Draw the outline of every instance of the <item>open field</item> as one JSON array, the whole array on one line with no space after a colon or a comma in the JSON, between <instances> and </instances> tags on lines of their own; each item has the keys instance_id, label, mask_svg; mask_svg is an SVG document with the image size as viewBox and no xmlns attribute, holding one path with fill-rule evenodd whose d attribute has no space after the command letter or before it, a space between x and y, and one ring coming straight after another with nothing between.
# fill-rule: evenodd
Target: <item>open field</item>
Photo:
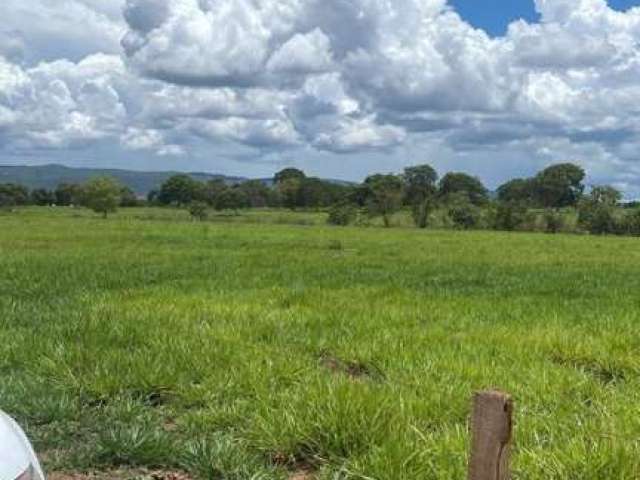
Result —
<instances>
[{"instance_id":1,"label":"open field","mask_svg":"<svg viewBox=\"0 0 640 480\"><path fill-rule=\"evenodd\" d=\"M0 217L0 406L25 424L49 471L104 471L131 466L183 471L194 477L221 480L312 478L322 479L445 480L466 478L467 418L472 391L495 386L513 393L517 409L513 478L573 480L634 479L640 477L640 240L629 238L365 228L329 228L319 214L262 213L288 216L289 221L268 221L255 212L255 222L220 219L202 224L187 221L186 212L136 209L102 221L86 211L32 209Z\"/></svg>"}]
</instances>

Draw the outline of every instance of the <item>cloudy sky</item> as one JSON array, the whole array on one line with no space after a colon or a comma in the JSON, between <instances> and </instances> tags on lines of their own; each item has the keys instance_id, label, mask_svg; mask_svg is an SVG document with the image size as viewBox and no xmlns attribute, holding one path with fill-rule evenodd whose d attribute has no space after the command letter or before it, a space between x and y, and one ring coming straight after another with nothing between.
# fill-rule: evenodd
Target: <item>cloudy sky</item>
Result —
<instances>
[{"instance_id":1,"label":"cloudy sky","mask_svg":"<svg viewBox=\"0 0 640 480\"><path fill-rule=\"evenodd\" d=\"M588 169L591 183L613 183L631 196L640 195L640 10L637 0L537 0L1 0L0 5L0 164L40 164L44 163L165 170L198 170L246 176L264 176L290 164L320 176L357 180L374 171L392 172L414 163L431 163L441 171L464 170L480 176L492 187L513 176L528 175L551 163L572 160Z\"/></svg>"}]
</instances>

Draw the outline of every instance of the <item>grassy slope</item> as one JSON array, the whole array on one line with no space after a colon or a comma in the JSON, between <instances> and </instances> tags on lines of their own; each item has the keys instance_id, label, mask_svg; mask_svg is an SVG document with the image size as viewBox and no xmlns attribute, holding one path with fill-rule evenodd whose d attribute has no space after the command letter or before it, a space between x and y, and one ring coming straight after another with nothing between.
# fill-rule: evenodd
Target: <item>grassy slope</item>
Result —
<instances>
[{"instance_id":1,"label":"grassy slope","mask_svg":"<svg viewBox=\"0 0 640 480\"><path fill-rule=\"evenodd\" d=\"M284 478L301 463L316 465L319 478L444 479L465 478L469 400L474 389L496 386L512 392L518 402L515 479L633 479L640 473L639 361L640 245L637 239L519 234L441 232L224 223L199 224L161 219L153 211L102 221L84 213L36 210L0 218L0 405L25 423L50 469L106 468L128 464L184 468L201 477L215 479Z\"/></svg>"}]
</instances>

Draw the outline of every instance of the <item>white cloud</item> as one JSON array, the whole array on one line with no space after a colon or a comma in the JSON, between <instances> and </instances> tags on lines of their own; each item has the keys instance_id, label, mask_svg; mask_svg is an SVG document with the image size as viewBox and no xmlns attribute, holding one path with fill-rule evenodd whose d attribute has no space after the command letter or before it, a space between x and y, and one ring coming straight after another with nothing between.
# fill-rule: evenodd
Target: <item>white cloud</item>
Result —
<instances>
[{"instance_id":1,"label":"white cloud","mask_svg":"<svg viewBox=\"0 0 640 480\"><path fill-rule=\"evenodd\" d=\"M298 151L313 156L347 155L351 158L371 158L373 171L389 157L394 163L416 145L472 168L470 157L491 166L491 155L528 170L555 160L579 160L602 179L628 185L640 179L635 156L640 139L637 105L640 98L640 7L623 13L609 8L604 0L533 0L542 20L538 23L514 22L504 37L493 38L466 23L445 0L64 0L58 2L5 0L0 6L3 25L0 35L0 151L26 151L39 148L66 149L108 140L126 151L190 158L207 156L211 148L239 152L248 157L277 158L276 152ZM512 169L502 167L489 177L495 178Z\"/></svg>"},{"instance_id":2,"label":"white cloud","mask_svg":"<svg viewBox=\"0 0 640 480\"><path fill-rule=\"evenodd\" d=\"M120 54L119 41L125 30L125 24L120 13L124 0L1 0L0 5L0 17L2 21L2 30L9 32L19 32L26 46L27 59L34 63L43 60L49 61L64 58L76 61L97 52L113 54Z\"/></svg>"}]
</instances>

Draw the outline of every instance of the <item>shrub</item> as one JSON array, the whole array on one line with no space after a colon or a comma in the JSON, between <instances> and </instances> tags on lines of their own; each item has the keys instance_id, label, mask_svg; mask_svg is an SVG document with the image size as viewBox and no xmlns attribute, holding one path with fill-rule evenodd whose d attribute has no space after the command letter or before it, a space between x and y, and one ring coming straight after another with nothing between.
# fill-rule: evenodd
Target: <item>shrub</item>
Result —
<instances>
[{"instance_id":1,"label":"shrub","mask_svg":"<svg viewBox=\"0 0 640 480\"><path fill-rule=\"evenodd\" d=\"M195 201L190 204L188 209L190 214L193 219L199 221L205 221L208 215L207 210L207 204L199 201Z\"/></svg>"},{"instance_id":2,"label":"shrub","mask_svg":"<svg viewBox=\"0 0 640 480\"><path fill-rule=\"evenodd\" d=\"M347 204L336 204L330 208L327 223L331 225L342 226L346 226L350 224L355 220L357 216L357 212L354 206Z\"/></svg>"},{"instance_id":3,"label":"shrub","mask_svg":"<svg viewBox=\"0 0 640 480\"><path fill-rule=\"evenodd\" d=\"M606 206L599 206L586 210L581 210L579 213L579 222L590 234L600 234L598 235L617 233L619 230L613 211L613 209Z\"/></svg>"},{"instance_id":4,"label":"shrub","mask_svg":"<svg viewBox=\"0 0 640 480\"><path fill-rule=\"evenodd\" d=\"M626 213L622 220L622 229L624 234L636 236L640 236L640 209L636 209Z\"/></svg>"},{"instance_id":5,"label":"shrub","mask_svg":"<svg viewBox=\"0 0 640 480\"><path fill-rule=\"evenodd\" d=\"M465 229L471 229L476 228L480 220L480 210L469 202L467 203L458 203L449 207L449 216L456 228Z\"/></svg>"},{"instance_id":6,"label":"shrub","mask_svg":"<svg viewBox=\"0 0 640 480\"><path fill-rule=\"evenodd\" d=\"M528 220L526 207L520 203L516 202L500 202L496 210L494 222L494 228L497 230L513 231L519 228Z\"/></svg>"},{"instance_id":7,"label":"shrub","mask_svg":"<svg viewBox=\"0 0 640 480\"><path fill-rule=\"evenodd\" d=\"M565 225L564 218L562 214L559 210L547 209L544 213L544 218L546 226L545 229L546 232L552 234L557 234L563 229Z\"/></svg>"}]
</instances>

